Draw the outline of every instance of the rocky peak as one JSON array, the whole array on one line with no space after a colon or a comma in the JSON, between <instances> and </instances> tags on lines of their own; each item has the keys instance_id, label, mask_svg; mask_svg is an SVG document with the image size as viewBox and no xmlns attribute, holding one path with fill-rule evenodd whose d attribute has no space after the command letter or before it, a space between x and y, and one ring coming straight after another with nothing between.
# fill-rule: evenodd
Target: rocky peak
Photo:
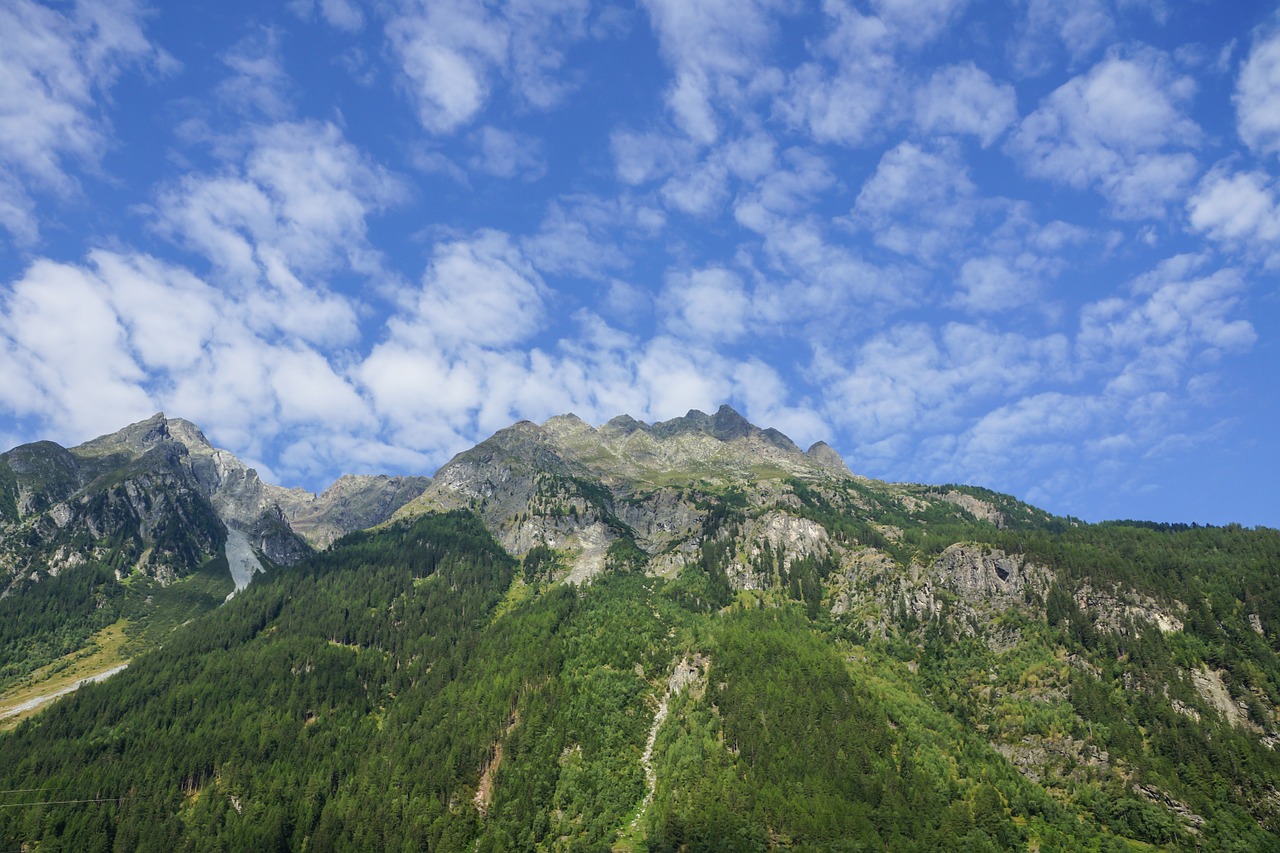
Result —
<instances>
[{"instance_id":1,"label":"rocky peak","mask_svg":"<svg viewBox=\"0 0 1280 853\"><path fill-rule=\"evenodd\" d=\"M840 454L823 441L817 441L804 454L823 467L835 473L843 475L853 474Z\"/></svg>"},{"instance_id":2,"label":"rocky peak","mask_svg":"<svg viewBox=\"0 0 1280 853\"><path fill-rule=\"evenodd\" d=\"M723 404L713 416L696 409L690 410L685 416L656 423L647 430L652 434L659 437L666 437L696 432L706 434L725 442L747 437L762 432L729 405Z\"/></svg>"},{"instance_id":3,"label":"rocky peak","mask_svg":"<svg viewBox=\"0 0 1280 853\"><path fill-rule=\"evenodd\" d=\"M645 424L628 415L618 415L607 422L603 427L622 434L627 434L646 428Z\"/></svg>"},{"instance_id":4,"label":"rocky peak","mask_svg":"<svg viewBox=\"0 0 1280 853\"><path fill-rule=\"evenodd\" d=\"M276 490L273 494L290 526L315 547L325 547L346 533L374 526L384 521L409 501L421 495L431 482L429 477L394 477L386 475L344 475L317 496L302 489Z\"/></svg>"},{"instance_id":5,"label":"rocky peak","mask_svg":"<svg viewBox=\"0 0 1280 853\"><path fill-rule=\"evenodd\" d=\"M202 448L214 449L212 445L200 429L193 423L184 419L174 418L168 420L168 432L173 439L187 446L190 451Z\"/></svg>"},{"instance_id":6,"label":"rocky peak","mask_svg":"<svg viewBox=\"0 0 1280 853\"><path fill-rule=\"evenodd\" d=\"M169 421L162 412L141 421L127 426L113 433L103 435L72 448L71 452L78 456L99 456L118 453L126 453L132 455L139 455L160 442L172 439L169 427Z\"/></svg>"}]
</instances>

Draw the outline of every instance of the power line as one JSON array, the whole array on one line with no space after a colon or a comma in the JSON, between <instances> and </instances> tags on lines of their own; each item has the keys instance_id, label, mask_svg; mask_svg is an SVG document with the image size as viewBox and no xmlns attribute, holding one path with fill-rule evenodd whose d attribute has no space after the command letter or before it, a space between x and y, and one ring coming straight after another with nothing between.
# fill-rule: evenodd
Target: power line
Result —
<instances>
[{"instance_id":1,"label":"power line","mask_svg":"<svg viewBox=\"0 0 1280 853\"><path fill-rule=\"evenodd\" d=\"M0 794L4 794L24 792L31 792L43 790L42 788L26 788L24 789L12 789L0 790Z\"/></svg>"},{"instance_id":2,"label":"power line","mask_svg":"<svg viewBox=\"0 0 1280 853\"><path fill-rule=\"evenodd\" d=\"M118 803L127 800L134 799L131 797L118 797L114 798L104 798L84 799L53 801L40 801L24 803L16 803L0 804L0 808L7 808L29 806L39 806L59 804L111 803Z\"/></svg>"}]
</instances>

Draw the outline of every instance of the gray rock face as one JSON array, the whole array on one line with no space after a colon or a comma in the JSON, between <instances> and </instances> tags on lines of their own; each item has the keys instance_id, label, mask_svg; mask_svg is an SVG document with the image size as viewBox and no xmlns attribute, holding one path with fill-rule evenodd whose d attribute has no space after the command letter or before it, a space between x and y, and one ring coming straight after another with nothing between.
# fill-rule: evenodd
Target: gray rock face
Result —
<instances>
[{"instance_id":1,"label":"gray rock face","mask_svg":"<svg viewBox=\"0 0 1280 853\"><path fill-rule=\"evenodd\" d=\"M718 478L742 479L766 469L797 475L819 475L823 473L848 476L848 470L833 449L824 444L814 453L805 454L786 436L777 430L757 428L726 404L712 416L693 409L683 417L648 425L628 416L618 416L596 430L572 415L550 419L544 426L562 455L586 466L605 482L636 480L660 485L673 474L694 475L703 474Z\"/></svg>"},{"instance_id":2,"label":"gray rock face","mask_svg":"<svg viewBox=\"0 0 1280 853\"><path fill-rule=\"evenodd\" d=\"M423 494L400 509L400 515L468 507L479 513L500 543L518 556L543 543L567 553L571 579L585 579L604 568L609 545L625 537L656 559L651 570L674 573L696 555L712 500L703 490L742 488L753 505L768 506L786 497L784 487L759 483L795 475L815 479L851 476L836 453L824 444L804 453L780 431L757 428L727 405L710 415L694 410L685 416L649 425L623 414L597 429L573 415L556 416L540 426L521 421L455 458L441 468ZM744 563L738 582L750 587ZM814 527L812 522L790 519Z\"/></svg>"},{"instance_id":3,"label":"gray rock face","mask_svg":"<svg viewBox=\"0 0 1280 853\"><path fill-rule=\"evenodd\" d=\"M372 527L388 519L404 504L422 494L432 481L429 477L395 477L384 475L344 475L321 494L315 495L300 489L285 490L269 487L288 524L314 547L323 548L349 532Z\"/></svg>"},{"instance_id":4,"label":"gray rock face","mask_svg":"<svg viewBox=\"0 0 1280 853\"><path fill-rule=\"evenodd\" d=\"M162 416L69 450L47 441L18 447L2 456L16 487L15 513L0 528L0 549L10 582L20 576L54 574L92 558L115 565L118 576L136 569L165 582L192 571L219 551L225 540L225 527L191 471L188 448L169 437Z\"/></svg>"},{"instance_id":5,"label":"gray rock face","mask_svg":"<svg viewBox=\"0 0 1280 853\"><path fill-rule=\"evenodd\" d=\"M0 582L6 589L15 578L57 572L90 559L111 561L120 576L136 569L166 582L192 571L219 552L229 550L238 587L262 567L259 555L279 564L293 564L312 550L300 534L307 533L320 547L349 531L379 523L428 484L428 478L347 477L319 496L263 483L256 472L227 451L215 448L195 424L160 414L69 449L47 441L20 446L0 456L0 570Z\"/></svg>"},{"instance_id":6,"label":"gray rock face","mask_svg":"<svg viewBox=\"0 0 1280 853\"><path fill-rule=\"evenodd\" d=\"M806 452L807 456L820 466L838 475L853 475L843 459L836 451L823 441L817 441Z\"/></svg>"},{"instance_id":7,"label":"gray rock face","mask_svg":"<svg viewBox=\"0 0 1280 853\"><path fill-rule=\"evenodd\" d=\"M1025 603L1035 596L1044 596L1051 580L1047 571L1029 563L1020 555L1008 555L998 550L958 543L947 548L931 566L931 572L941 584L967 601L979 602L996 600L1010 604Z\"/></svg>"},{"instance_id":8,"label":"gray rock face","mask_svg":"<svg viewBox=\"0 0 1280 853\"><path fill-rule=\"evenodd\" d=\"M1106 590L1097 588L1089 583L1085 583L1073 594L1076 605L1089 616L1094 625L1099 631L1116 634L1139 632L1145 627L1153 627L1164 633L1183 630L1182 616L1188 610L1185 604L1176 601L1166 607L1147 597L1134 592L1117 588Z\"/></svg>"},{"instance_id":9,"label":"gray rock face","mask_svg":"<svg viewBox=\"0 0 1280 853\"><path fill-rule=\"evenodd\" d=\"M603 568L603 556L610 542L626 532L613 513L613 496L598 485L588 469L563 457L548 430L525 420L503 430L473 448L458 455L441 468L423 493L399 509L397 516L410 516L426 512L468 508L475 510L503 547L520 556L536 545L546 544L570 554L575 578L585 580Z\"/></svg>"},{"instance_id":10,"label":"gray rock face","mask_svg":"<svg viewBox=\"0 0 1280 853\"><path fill-rule=\"evenodd\" d=\"M196 569L227 546L228 530L234 530L258 552L284 565L299 560L309 549L283 521L256 474L228 452L215 450L193 424L157 415L69 449L46 441L15 448L3 456L17 490L15 518L6 517L0 548L7 557L10 579L33 572L54 574L88 559L114 563L118 577L136 570L167 583ZM237 564L251 563L262 570L252 549L243 549Z\"/></svg>"},{"instance_id":11,"label":"gray rock face","mask_svg":"<svg viewBox=\"0 0 1280 853\"><path fill-rule=\"evenodd\" d=\"M884 552L870 546L843 550L841 574L831 583L831 604L834 613L856 613L871 630L884 631L894 615L908 615L921 623L945 617L970 636L1000 614L1014 608L1030 615L1043 615L1043 600L1054 578L1050 570L1019 555L1006 554L998 550L966 543L952 544L926 566L914 561L905 569ZM989 636L992 646L1014 642L1017 638Z\"/></svg>"}]
</instances>

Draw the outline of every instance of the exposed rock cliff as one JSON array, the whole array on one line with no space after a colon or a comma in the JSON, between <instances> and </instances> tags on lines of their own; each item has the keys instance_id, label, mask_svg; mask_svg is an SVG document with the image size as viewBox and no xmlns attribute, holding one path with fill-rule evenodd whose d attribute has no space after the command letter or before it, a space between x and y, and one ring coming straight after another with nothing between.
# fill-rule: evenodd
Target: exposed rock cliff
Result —
<instances>
[{"instance_id":1,"label":"exposed rock cliff","mask_svg":"<svg viewBox=\"0 0 1280 853\"><path fill-rule=\"evenodd\" d=\"M695 410L682 417L650 425L623 415L596 429L572 414L553 417L541 426L525 421L503 430L444 465L421 496L402 507L399 516L468 506L478 512L505 548L520 556L536 545L547 545L567 554L571 579L583 581L604 568L606 552L615 540L628 539L656 560L654 570L674 572L695 556L715 491L740 487L754 506L771 506L788 491L781 481L792 475L815 479L851 476L836 452L822 443L804 452L778 430L757 428L727 405L711 416ZM752 586L745 567L739 573L743 586ZM775 527L788 524L784 515L771 519Z\"/></svg>"},{"instance_id":2,"label":"exposed rock cliff","mask_svg":"<svg viewBox=\"0 0 1280 853\"><path fill-rule=\"evenodd\" d=\"M20 446L0 456L0 554L9 586L17 577L40 577L92 559L114 567L118 578L137 570L166 582L190 572L221 552L228 556L238 588L262 566L259 555L279 564L292 564L312 550L300 534L305 534L320 546L349 531L379 523L429 482L427 478L345 477L320 496L263 483L256 472L226 450L215 448L193 423L160 414L69 449L47 441ZM228 550L228 531L236 533Z\"/></svg>"},{"instance_id":3,"label":"exposed rock cliff","mask_svg":"<svg viewBox=\"0 0 1280 853\"><path fill-rule=\"evenodd\" d=\"M285 489L270 487L271 493L289 525L314 547L323 548L347 533L375 526L389 518L404 504L420 495L431 484L431 478L422 476L344 475L318 496L301 489Z\"/></svg>"}]
</instances>

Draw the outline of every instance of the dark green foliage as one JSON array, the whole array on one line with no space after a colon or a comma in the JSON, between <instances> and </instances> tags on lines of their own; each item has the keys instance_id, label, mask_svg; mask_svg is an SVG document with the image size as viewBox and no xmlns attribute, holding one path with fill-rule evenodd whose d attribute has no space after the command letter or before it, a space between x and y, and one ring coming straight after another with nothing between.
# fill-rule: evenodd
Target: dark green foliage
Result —
<instances>
[{"instance_id":1,"label":"dark green foliage","mask_svg":"<svg viewBox=\"0 0 1280 853\"><path fill-rule=\"evenodd\" d=\"M607 570L614 572L628 572L632 573L643 572L649 560L648 555L638 547L630 536L625 536L613 541L607 550L605 563Z\"/></svg>"},{"instance_id":2,"label":"dark green foliage","mask_svg":"<svg viewBox=\"0 0 1280 853\"><path fill-rule=\"evenodd\" d=\"M160 480L132 493L120 482L87 494L72 506L73 522L62 528L52 524L26 529L24 545L16 557L28 566L0 602L0 687L81 647L94 632L126 616L143 628L143 623L163 624L165 630L217 605L232 589L224 558L218 557L227 533L209 502L194 492ZM211 570L221 574L220 595L206 595L207 580L184 581ZM74 554L82 560L53 574L47 568L55 554ZM170 580L171 590L155 582L154 577L163 574ZM156 522L143 522L148 513Z\"/></svg>"},{"instance_id":3,"label":"dark green foliage","mask_svg":"<svg viewBox=\"0 0 1280 853\"><path fill-rule=\"evenodd\" d=\"M704 612L718 610L728 605L733 599L733 591L726 572L732 558L733 542L726 539L704 541L701 547L698 564L685 567L675 581L666 585L662 594L678 602L684 607L695 612Z\"/></svg>"},{"instance_id":4,"label":"dark green foliage","mask_svg":"<svg viewBox=\"0 0 1280 853\"><path fill-rule=\"evenodd\" d=\"M0 685L4 685L83 646L93 633L117 621L123 612L125 589L115 583L114 574L103 565L87 564L66 569L57 576L36 583L28 582L0 600Z\"/></svg>"},{"instance_id":5,"label":"dark green foliage","mask_svg":"<svg viewBox=\"0 0 1280 853\"><path fill-rule=\"evenodd\" d=\"M19 519L19 512L17 504L18 494L18 486L16 477L8 462L7 455L0 455L0 525L16 523Z\"/></svg>"},{"instance_id":6,"label":"dark green foliage","mask_svg":"<svg viewBox=\"0 0 1280 853\"><path fill-rule=\"evenodd\" d=\"M530 549L526 554L522 562L523 578L526 583L533 583L538 581L551 582L553 578L553 573L557 563L557 556L555 551L545 544L539 544Z\"/></svg>"}]
</instances>

